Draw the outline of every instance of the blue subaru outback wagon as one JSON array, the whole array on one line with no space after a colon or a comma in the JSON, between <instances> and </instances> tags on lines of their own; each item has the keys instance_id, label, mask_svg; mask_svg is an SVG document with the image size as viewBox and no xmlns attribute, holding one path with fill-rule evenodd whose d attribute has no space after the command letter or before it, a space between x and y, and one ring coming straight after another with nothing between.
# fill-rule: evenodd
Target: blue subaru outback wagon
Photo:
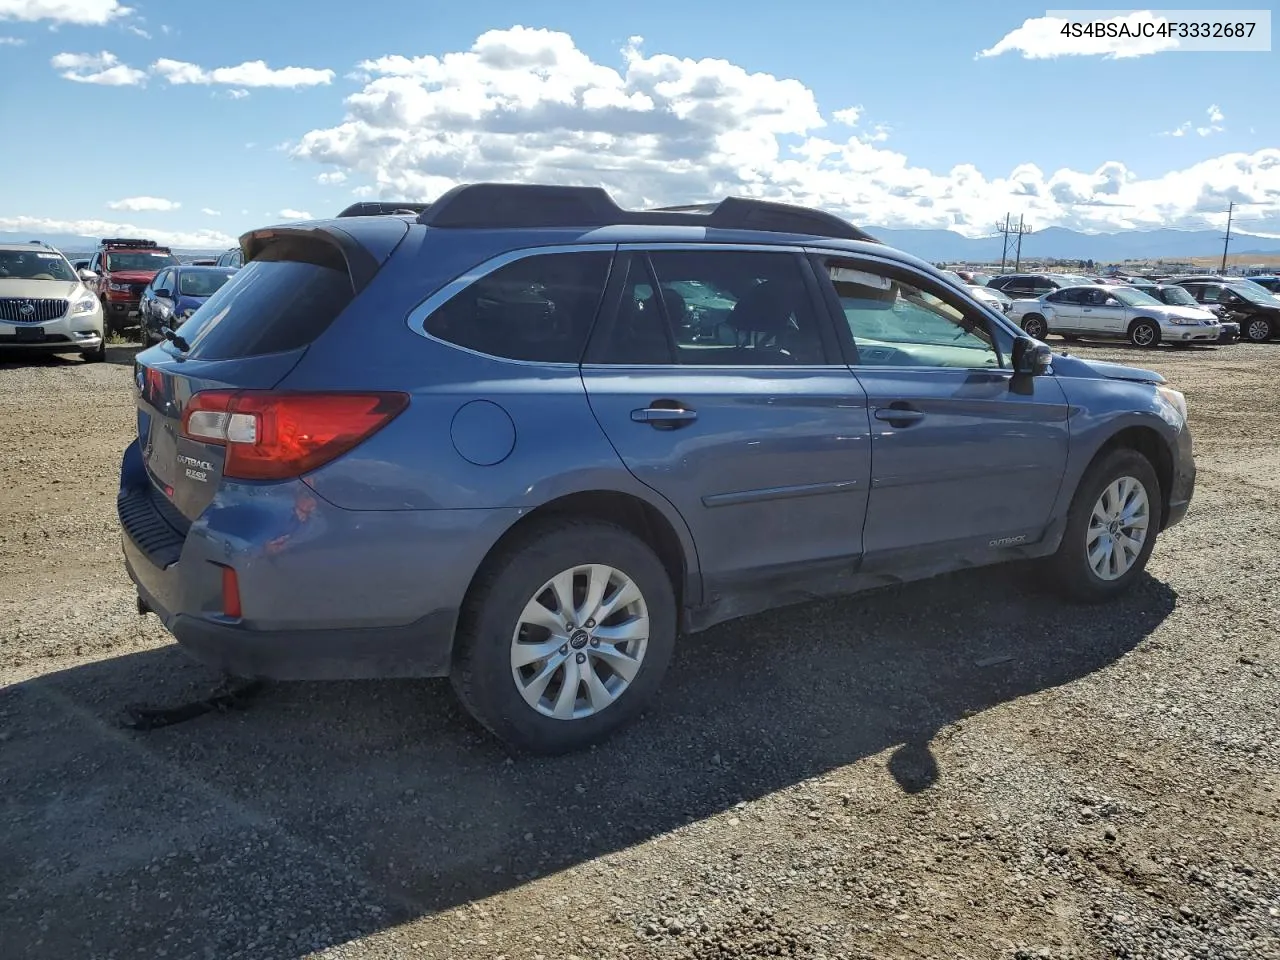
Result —
<instances>
[{"instance_id":1,"label":"blue subaru outback wagon","mask_svg":"<svg viewBox=\"0 0 1280 960\"><path fill-rule=\"evenodd\" d=\"M362 206L334 219L258 229L241 238L245 265L168 340L137 356L137 438L124 453L118 505L126 562L140 599L195 656L234 675L287 679L449 676L468 711L508 744L542 753L570 750L600 739L636 715L654 695L679 636L770 607L1014 559L1035 559L1070 598L1100 602L1125 591L1141 573L1160 532L1185 516L1195 477L1184 397L1152 372L1053 354L927 264L880 244L844 220L812 209L732 198L713 205L628 212L599 189L479 183L456 188L429 205Z\"/></svg>"}]
</instances>

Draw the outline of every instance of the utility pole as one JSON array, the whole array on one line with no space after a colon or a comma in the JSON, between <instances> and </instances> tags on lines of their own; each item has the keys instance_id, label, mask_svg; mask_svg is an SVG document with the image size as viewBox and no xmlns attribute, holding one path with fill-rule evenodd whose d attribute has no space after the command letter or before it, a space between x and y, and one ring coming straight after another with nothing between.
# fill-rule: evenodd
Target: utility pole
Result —
<instances>
[{"instance_id":1,"label":"utility pole","mask_svg":"<svg viewBox=\"0 0 1280 960\"><path fill-rule=\"evenodd\" d=\"M1228 249L1230 238L1230 233L1233 214L1234 202L1229 202L1228 218L1226 228L1226 233L1224 239L1224 245L1220 273L1225 275L1227 268Z\"/></svg>"},{"instance_id":2,"label":"utility pole","mask_svg":"<svg viewBox=\"0 0 1280 960\"><path fill-rule=\"evenodd\" d=\"M1002 245L1001 272L1003 273L1009 256L1011 243L1015 243L1015 272L1020 269L1020 262L1021 240L1023 235L1031 233L1032 229L1024 224L1022 214L1016 226L1012 224L1011 215L1007 213L1004 223L996 223L996 230L1003 235Z\"/></svg>"}]
</instances>

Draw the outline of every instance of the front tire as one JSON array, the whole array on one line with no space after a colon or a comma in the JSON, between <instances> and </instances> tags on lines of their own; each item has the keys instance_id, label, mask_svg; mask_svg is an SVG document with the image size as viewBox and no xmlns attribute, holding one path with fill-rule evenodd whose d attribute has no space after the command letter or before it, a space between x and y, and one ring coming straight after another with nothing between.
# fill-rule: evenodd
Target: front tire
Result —
<instances>
[{"instance_id":1,"label":"front tire","mask_svg":"<svg viewBox=\"0 0 1280 960\"><path fill-rule=\"evenodd\" d=\"M1242 337L1253 343L1263 343L1271 339L1274 332L1274 326L1268 318L1262 317L1255 317L1244 320L1242 327Z\"/></svg>"},{"instance_id":2,"label":"front tire","mask_svg":"<svg viewBox=\"0 0 1280 960\"><path fill-rule=\"evenodd\" d=\"M600 521L560 519L532 526L485 565L472 588L462 616L451 680L459 699L473 717L508 745L537 754L558 754L577 750L604 739L633 719L651 700L671 658L677 632L677 606L672 581L653 549L625 529Z\"/></svg>"},{"instance_id":3,"label":"front tire","mask_svg":"<svg viewBox=\"0 0 1280 960\"><path fill-rule=\"evenodd\" d=\"M1048 333L1048 325L1044 317L1038 314L1029 314L1023 318L1021 325L1023 330L1030 337L1037 340L1044 340Z\"/></svg>"},{"instance_id":4,"label":"front tire","mask_svg":"<svg viewBox=\"0 0 1280 960\"><path fill-rule=\"evenodd\" d=\"M83 352L82 356L86 362L104 362L106 358L106 338L104 333L97 348Z\"/></svg>"},{"instance_id":5,"label":"front tire","mask_svg":"<svg viewBox=\"0 0 1280 960\"><path fill-rule=\"evenodd\" d=\"M1139 319L1132 324L1129 331L1129 340L1135 346L1146 349L1154 348L1158 346L1161 340L1161 334L1159 326L1153 321L1149 319Z\"/></svg>"},{"instance_id":6,"label":"front tire","mask_svg":"<svg viewBox=\"0 0 1280 960\"><path fill-rule=\"evenodd\" d=\"M1105 454L1087 470L1073 497L1062 541L1046 567L1053 586L1070 599L1089 604L1108 600L1128 590L1146 567L1162 522L1162 494L1153 465L1140 453L1123 447Z\"/></svg>"}]
</instances>

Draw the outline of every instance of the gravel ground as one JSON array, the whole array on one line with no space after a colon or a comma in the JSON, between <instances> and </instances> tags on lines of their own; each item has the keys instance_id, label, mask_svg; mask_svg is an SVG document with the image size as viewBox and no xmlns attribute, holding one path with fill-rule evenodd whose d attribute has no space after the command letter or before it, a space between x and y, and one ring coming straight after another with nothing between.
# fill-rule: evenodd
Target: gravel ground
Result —
<instances>
[{"instance_id":1,"label":"gravel ground","mask_svg":"<svg viewBox=\"0 0 1280 960\"><path fill-rule=\"evenodd\" d=\"M128 350L97 366L55 359L0 365L0 956L31 958L694 958L1280 958L1280 756L1277 709L1280 505L1278 345L1185 351L1079 347L1080 354L1157 368L1189 395L1200 482L1189 518L1159 541L1146 581L1122 601L1098 610L1063 606L1016 566L979 571L836 602L803 606L723 626L683 645L652 714L611 743L573 758L512 759L464 718L443 681L272 685L248 708L142 734L118 725L123 705L202 693L214 678L175 648L152 618L138 618L120 561L113 500L119 460L132 420Z\"/></svg>"}]
</instances>

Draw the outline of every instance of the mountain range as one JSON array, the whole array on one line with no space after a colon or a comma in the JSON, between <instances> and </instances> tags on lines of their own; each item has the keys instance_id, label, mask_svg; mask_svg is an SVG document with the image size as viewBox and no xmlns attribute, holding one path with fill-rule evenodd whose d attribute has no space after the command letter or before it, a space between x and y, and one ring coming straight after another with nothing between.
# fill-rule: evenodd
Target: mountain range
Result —
<instances>
[{"instance_id":1,"label":"mountain range","mask_svg":"<svg viewBox=\"0 0 1280 960\"><path fill-rule=\"evenodd\" d=\"M1222 249L1222 235L1216 231L1163 229L1114 233L1087 234L1066 228L1052 227L1023 236L1022 251L1024 259L1057 258L1109 262L1132 259L1176 259L1219 255ZM886 243L932 262L998 262L1001 255L1001 237L969 238L953 231L940 229L903 229L871 226L864 229ZM39 240L52 244L68 254L90 254L96 246L98 238L67 235L0 233L0 242ZM1253 253L1280 254L1280 239L1237 233L1231 238L1230 253L1235 256ZM174 250L188 254L218 254L221 250Z\"/></svg>"}]
</instances>

